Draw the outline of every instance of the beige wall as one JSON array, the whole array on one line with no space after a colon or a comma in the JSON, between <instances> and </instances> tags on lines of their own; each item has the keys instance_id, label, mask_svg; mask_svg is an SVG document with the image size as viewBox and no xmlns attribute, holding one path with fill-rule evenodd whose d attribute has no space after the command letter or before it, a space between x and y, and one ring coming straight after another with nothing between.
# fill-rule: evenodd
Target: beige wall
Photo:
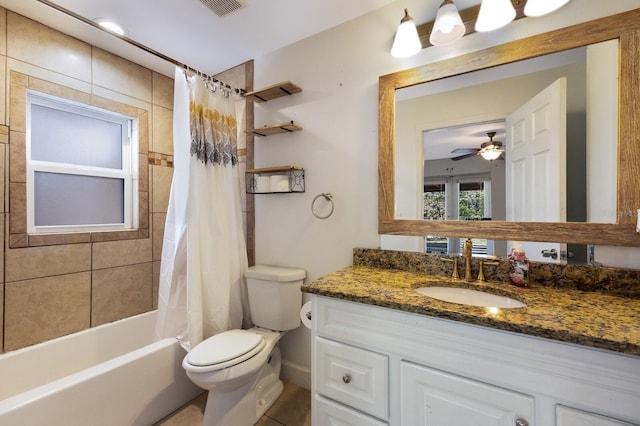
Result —
<instances>
[{"instance_id":1,"label":"beige wall","mask_svg":"<svg viewBox=\"0 0 640 426\"><path fill-rule=\"evenodd\" d=\"M4 352L154 309L155 305L162 240L172 174L173 151L172 130L173 80L9 11L0 8L0 77L5 83L0 102L0 116L11 131L8 140L0 139L4 188L2 210L4 225L3 268L0 272L0 340ZM109 109L123 111L138 116L140 125L140 229L132 232L100 234L81 234L69 237L39 239L28 236L21 226L24 206L24 97L26 88L33 88L65 97L76 98Z\"/></svg>"}]
</instances>

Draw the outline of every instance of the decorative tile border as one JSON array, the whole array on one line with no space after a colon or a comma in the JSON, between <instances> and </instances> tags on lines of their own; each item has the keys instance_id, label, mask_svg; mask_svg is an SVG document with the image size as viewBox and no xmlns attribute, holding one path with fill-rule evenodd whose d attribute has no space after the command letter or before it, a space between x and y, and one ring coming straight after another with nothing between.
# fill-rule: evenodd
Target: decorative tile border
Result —
<instances>
[{"instance_id":1,"label":"decorative tile border","mask_svg":"<svg viewBox=\"0 0 640 426\"><path fill-rule=\"evenodd\" d=\"M173 155L164 154L160 153L153 152L149 152L148 157L149 165L168 167L174 168L174 162Z\"/></svg>"}]
</instances>

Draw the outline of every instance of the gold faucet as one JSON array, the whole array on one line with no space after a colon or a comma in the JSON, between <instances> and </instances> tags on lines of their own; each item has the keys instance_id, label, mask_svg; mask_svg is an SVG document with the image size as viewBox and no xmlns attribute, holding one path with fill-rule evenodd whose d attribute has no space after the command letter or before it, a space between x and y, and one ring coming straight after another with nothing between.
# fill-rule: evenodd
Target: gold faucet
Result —
<instances>
[{"instance_id":1,"label":"gold faucet","mask_svg":"<svg viewBox=\"0 0 640 426\"><path fill-rule=\"evenodd\" d=\"M472 257L472 239L467 238L463 244L462 256L465 260L465 276L464 280L468 282L472 281L471 267Z\"/></svg>"},{"instance_id":2,"label":"gold faucet","mask_svg":"<svg viewBox=\"0 0 640 426\"><path fill-rule=\"evenodd\" d=\"M456 257L451 258L447 257L440 257L441 261L454 263L453 264L453 266L451 278L455 280L459 279L460 277L458 271L458 258Z\"/></svg>"}]
</instances>

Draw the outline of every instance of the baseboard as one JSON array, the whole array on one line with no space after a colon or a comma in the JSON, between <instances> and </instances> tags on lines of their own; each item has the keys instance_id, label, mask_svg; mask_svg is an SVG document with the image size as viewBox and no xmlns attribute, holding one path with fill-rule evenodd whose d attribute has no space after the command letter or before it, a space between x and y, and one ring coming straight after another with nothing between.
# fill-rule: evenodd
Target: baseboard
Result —
<instances>
[{"instance_id":1,"label":"baseboard","mask_svg":"<svg viewBox=\"0 0 640 426\"><path fill-rule=\"evenodd\" d=\"M285 380L307 389L311 389L311 373L309 368L293 363L289 361L283 360L281 368L281 379Z\"/></svg>"}]
</instances>

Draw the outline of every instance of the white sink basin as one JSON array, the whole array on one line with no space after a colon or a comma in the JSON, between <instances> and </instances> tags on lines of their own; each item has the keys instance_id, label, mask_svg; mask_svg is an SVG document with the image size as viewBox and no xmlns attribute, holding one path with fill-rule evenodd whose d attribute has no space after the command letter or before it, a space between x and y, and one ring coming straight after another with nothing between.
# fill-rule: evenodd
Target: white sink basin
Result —
<instances>
[{"instance_id":1,"label":"white sink basin","mask_svg":"<svg viewBox=\"0 0 640 426\"><path fill-rule=\"evenodd\" d=\"M508 297L496 295L489 293L464 288L450 287L442 287L434 286L432 287L424 287L416 288L415 291L426 296L440 300L455 303L467 305L486 307L505 308L517 308L526 307L526 304Z\"/></svg>"}]
</instances>

